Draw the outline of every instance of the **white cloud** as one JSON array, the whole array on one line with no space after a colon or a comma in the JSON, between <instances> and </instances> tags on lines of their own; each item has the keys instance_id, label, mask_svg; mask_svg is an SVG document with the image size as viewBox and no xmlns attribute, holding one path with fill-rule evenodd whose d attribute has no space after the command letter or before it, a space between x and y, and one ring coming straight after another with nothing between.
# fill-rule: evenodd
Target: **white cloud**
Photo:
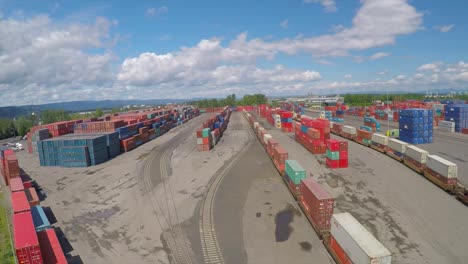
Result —
<instances>
[{"instance_id":1,"label":"white cloud","mask_svg":"<svg viewBox=\"0 0 468 264\"><path fill-rule=\"evenodd\" d=\"M395 79L400 81L405 79L407 77L404 75L398 75L398 77L397 75Z\"/></svg>"},{"instance_id":2,"label":"white cloud","mask_svg":"<svg viewBox=\"0 0 468 264\"><path fill-rule=\"evenodd\" d=\"M168 12L168 8L164 6L158 8L152 7L148 8L146 11L146 15L151 18L154 17L160 16L167 13Z\"/></svg>"},{"instance_id":3,"label":"white cloud","mask_svg":"<svg viewBox=\"0 0 468 264\"><path fill-rule=\"evenodd\" d=\"M335 1L333 0L304 0L304 3L318 3L322 5L328 13L329 12L334 12L337 10Z\"/></svg>"},{"instance_id":4,"label":"white cloud","mask_svg":"<svg viewBox=\"0 0 468 264\"><path fill-rule=\"evenodd\" d=\"M388 69L386 69L378 73L380 75L385 75L389 72Z\"/></svg>"},{"instance_id":5,"label":"white cloud","mask_svg":"<svg viewBox=\"0 0 468 264\"><path fill-rule=\"evenodd\" d=\"M317 63L324 65L332 65L333 63L327 60L321 59L316 60Z\"/></svg>"},{"instance_id":6,"label":"white cloud","mask_svg":"<svg viewBox=\"0 0 468 264\"><path fill-rule=\"evenodd\" d=\"M353 77L352 76L351 74L345 74L344 77L345 79L349 79Z\"/></svg>"},{"instance_id":7,"label":"white cloud","mask_svg":"<svg viewBox=\"0 0 468 264\"><path fill-rule=\"evenodd\" d=\"M443 33L446 33L452 30L455 25L453 24L449 25L439 26L434 26L434 29L439 31Z\"/></svg>"},{"instance_id":8,"label":"white cloud","mask_svg":"<svg viewBox=\"0 0 468 264\"><path fill-rule=\"evenodd\" d=\"M376 53L370 56L371 61L372 60L375 60L386 57L390 55L389 53L379 52L377 53Z\"/></svg>"},{"instance_id":9,"label":"white cloud","mask_svg":"<svg viewBox=\"0 0 468 264\"><path fill-rule=\"evenodd\" d=\"M419 71L431 71L436 72L440 71L439 68L440 63L428 63L430 64L426 64L422 65L419 67L418 68Z\"/></svg>"},{"instance_id":10,"label":"white cloud","mask_svg":"<svg viewBox=\"0 0 468 264\"><path fill-rule=\"evenodd\" d=\"M413 78L416 80L422 79L424 76L423 74L417 73L418 74L414 74Z\"/></svg>"},{"instance_id":11,"label":"white cloud","mask_svg":"<svg viewBox=\"0 0 468 264\"><path fill-rule=\"evenodd\" d=\"M113 82L114 77L111 67L111 62L115 59L113 54L105 51L89 54L84 50L91 49L106 49L113 41L108 33L113 23L103 18L97 18L93 25L80 24L58 25L53 23L47 16L38 16L25 20L6 19L0 21L0 44L2 48L0 56L0 79L1 91L0 98L1 104L30 103L30 99L37 103L46 101L58 96L58 100L63 100L87 86L106 86Z\"/></svg>"},{"instance_id":12,"label":"white cloud","mask_svg":"<svg viewBox=\"0 0 468 264\"><path fill-rule=\"evenodd\" d=\"M283 20L280 24L281 27L285 29L288 28L288 20L286 19L287 20Z\"/></svg>"}]
</instances>

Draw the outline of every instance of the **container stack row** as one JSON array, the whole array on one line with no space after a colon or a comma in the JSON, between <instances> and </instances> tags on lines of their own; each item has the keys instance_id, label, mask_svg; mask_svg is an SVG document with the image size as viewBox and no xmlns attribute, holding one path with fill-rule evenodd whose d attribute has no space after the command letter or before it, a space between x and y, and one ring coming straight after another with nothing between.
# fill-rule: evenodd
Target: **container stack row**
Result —
<instances>
[{"instance_id":1,"label":"container stack row","mask_svg":"<svg viewBox=\"0 0 468 264\"><path fill-rule=\"evenodd\" d=\"M208 151L214 147L219 141L224 132L227 128L230 119L231 111L229 107L225 107L218 113L206 120L202 125L202 129L196 131L197 141L197 149L200 151Z\"/></svg>"},{"instance_id":2,"label":"container stack row","mask_svg":"<svg viewBox=\"0 0 468 264\"><path fill-rule=\"evenodd\" d=\"M286 185L297 200L298 204L313 227L321 238L323 238L323 243L337 263L391 263L392 254L385 247L349 213L334 214L334 200L331 194L327 191L311 177L307 177L307 173L297 161L288 159L286 155L285 170L277 168ZM245 115L255 132L264 145L267 152L275 164L275 161L271 154L271 147L277 148L281 148L271 136L258 124L248 112L244 112ZM334 141L327 141L334 144L333 149L339 149L340 144ZM269 143L265 145L265 138ZM262 140L260 135L264 135Z\"/></svg>"},{"instance_id":3,"label":"container stack row","mask_svg":"<svg viewBox=\"0 0 468 264\"><path fill-rule=\"evenodd\" d=\"M286 111L282 111L279 113L281 122L281 127L282 131L288 133L293 131L293 113L291 112Z\"/></svg>"},{"instance_id":4,"label":"container stack row","mask_svg":"<svg viewBox=\"0 0 468 264\"><path fill-rule=\"evenodd\" d=\"M433 142L433 114L432 110L422 109L407 109L405 110L401 110L399 114L399 140L406 142L413 144L424 144Z\"/></svg>"},{"instance_id":5,"label":"container stack row","mask_svg":"<svg viewBox=\"0 0 468 264\"><path fill-rule=\"evenodd\" d=\"M68 263L61 247L54 229L51 225L49 220L42 206L40 206L39 198L31 180L24 175L20 177L11 178L9 184L11 199L11 204L13 215L12 219L13 233L13 242L17 263L29 263L39 264L46 263L64 264ZM9 150L2 150L0 153L3 156L10 156L15 154Z\"/></svg>"},{"instance_id":6,"label":"container stack row","mask_svg":"<svg viewBox=\"0 0 468 264\"><path fill-rule=\"evenodd\" d=\"M1 172L6 186L9 186L10 184L11 179L20 177L20 169L19 165L18 160L14 151L5 147L2 149L0 149L1 168Z\"/></svg>"},{"instance_id":7,"label":"container stack row","mask_svg":"<svg viewBox=\"0 0 468 264\"><path fill-rule=\"evenodd\" d=\"M379 122L373 117L364 117L364 125L370 127L372 130L372 132L380 132L381 128L381 126Z\"/></svg>"},{"instance_id":8,"label":"container stack row","mask_svg":"<svg viewBox=\"0 0 468 264\"><path fill-rule=\"evenodd\" d=\"M330 121L327 119L317 118L319 119L314 119L304 116L301 117L301 122L295 124L295 140L302 145L313 154L326 154L326 149L325 140L330 139Z\"/></svg>"},{"instance_id":9,"label":"container stack row","mask_svg":"<svg viewBox=\"0 0 468 264\"><path fill-rule=\"evenodd\" d=\"M326 160L325 164L330 168L334 169L339 168L347 168L348 166L348 142L344 140L328 139L326 141Z\"/></svg>"},{"instance_id":10,"label":"container stack row","mask_svg":"<svg viewBox=\"0 0 468 264\"><path fill-rule=\"evenodd\" d=\"M454 131L457 132L463 132L462 130L468 128L468 104L460 104L456 105L447 105L445 108L445 121L453 122L454 124Z\"/></svg>"}]
</instances>

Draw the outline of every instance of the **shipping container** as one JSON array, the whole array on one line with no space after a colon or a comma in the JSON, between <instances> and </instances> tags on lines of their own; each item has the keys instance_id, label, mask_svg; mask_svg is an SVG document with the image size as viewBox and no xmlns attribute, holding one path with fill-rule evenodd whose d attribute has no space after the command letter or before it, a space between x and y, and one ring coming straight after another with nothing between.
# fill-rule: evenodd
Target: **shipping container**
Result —
<instances>
[{"instance_id":1,"label":"shipping container","mask_svg":"<svg viewBox=\"0 0 468 264\"><path fill-rule=\"evenodd\" d=\"M373 134L372 135L372 141L384 146L387 146L389 141L389 138L386 136L379 134L375 133Z\"/></svg>"},{"instance_id":2,"label":"shipping container","mask_svg":"<svg viewBox=\"0 0 468 264\"><path fill-rule=\"evenodd\" d=\"M457 178L458 174L457 164L454 163L440 157L436 155L427 155L427 159L426 164L427 168L431 169L441 175L447 178Z\"/></svg>"},{"instance_id":3,"label":"shipping container","mask_svg":"<svg viewBox=\"0 0 468 264\"><path fill-rule=\"evenodd\" d=\"M306 172L305 170L297 161L293 160L286 160L285 165L285 169L287 176L295 185L299 185L301 180L302 179L306 177Z\"/></svg>"},{"instance_id":4,"label":"shipping container","mask_svg":"<svg viewBox=\"0 0 468 264\"><path fill-rule=\"evenodd\" d=\"M25 190L24 192L26 196L29 203L30 207L34 206L39 205L40 201L38 197L37 193L34 187L29 187L31 188L25 188Z\"/></svg>"},{"instance_id":5,"label":"shipping container","mask_svg":"<svg viewBox=\"0 0 468 264\"><path fill-rule=\"evenodd\" d=\"M405 155L410 158L422 164L425 164L427 159L427 155L429 155L428 151L421 149L415 146L409 145L406 148Z\"/></svg>"},{"instance_id":6,"label":"shipping container","mask_svg":"<svg viewBox=\"0 0 468 264\"><path fill-rule=\"evenodd\" d=\"M331 233L334 239L336 240L343 250L353 263L366 264L390 264L392 257L390 252L367 230L349 213L342 213L338 214L332 214Z\"/></svg>"},{"instance_id":7,"label":"shipping container","mask_svg":"<svg viewBox=\"0 0 468 264\"><path fill-rule=\"evenodd\" d=\"M31 264L42 264L43 262L39 244L34 226L32 217L30 212L22 212L24 213L13 214L13 227L14 245L17 259L18 263Z\"/></svg>"},{"instance_id":8,"label":"shipping container","mask_svg":"<svg viewBox=\"0 0 468 264\"><path fill-rule=\"evenodd\" d=\"M322 235L326 232L329 232L331 223L331 216L333 215L334 201L333 197L318 184L313 178L309 177L301 180L300 190L301 196L299 201L305 212L312 220L314 226L320 235Z\"/></svg>"},{"instance_id":9,"label":"shipping container","mask_svg":"<svg viewBox=\"0 0 468 264\"><path fill-rule=\"evenodd\" d=\"M11 193L11 197L12 207L13 213L15 214L28 211L30 210L30 206L24 191L17 191L19 192L15 192Z\"/></svg>"},{"instance_id":10,"label":"shipping container","mask_svg":"<svg viewBox=\"0 0 468 264\"><path fill-rule=\"evenodd\" d=\"M34 225L36 232L38 232L51 228L50 223L42 207L43 206L34 206L32 207L31 208L31 212L33 219Z\"/></svg>"},{"instance_id":11,"label":"shipping container","mask_svg":"<svg viewBox=\"0 0 468 264\"><path fill-rule=\"evenodd\" d=\"M343 126L342 131L349 134L354 135L358 134L357 133L357 131L355 127L347 126Z\"/></svg>"},{"instance_id":12,"label":"shipping container","mask_svg":"<svg viewBox=\"0 0 468 264\"><path fill-rule=\"evenodd\" d=\"M408 143L401 141L397 139L389 139L387 147L391 149L398 152L398 153L405 154L406 150L406 148L408 145Z\"/></svg>"},{"instance_id":13,"label":"shipping container","mask_svg":"<svg viewBox=\"0 0 468 264\"><path fill-rule=\"evenodd\" d=\"M10 180L10 188L11 192L24 191L24 187L22 179L19 177L11 179Z\"/></svg>"}]
</instances>

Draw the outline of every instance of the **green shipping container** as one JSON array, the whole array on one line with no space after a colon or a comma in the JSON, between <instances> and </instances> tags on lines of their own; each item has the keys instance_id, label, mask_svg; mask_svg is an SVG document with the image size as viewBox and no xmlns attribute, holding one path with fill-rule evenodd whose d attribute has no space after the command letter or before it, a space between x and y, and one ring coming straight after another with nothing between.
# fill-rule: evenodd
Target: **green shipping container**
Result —
<instances>
[{"instance_id":1,"label":"green shipping container","mask_svg":"<svg viewBox=\"0 0 468 264\"><path fill-rule=\"evenodd\" d=\"M207 138L209 137L211 133L210 132L210 128L204 128L202 131L202 137Z\"/></svg>"},{"instance_id":2,"label":"green shipping container","mask_svg":"<svg viewBox=\"0 0 468 264\"><path fill-rule=\"evenodd\" d=\"M339 151L331 151L327 149L326 152L326 157L332 160L339 160Z\"/></svg>"},{"instance_id":3,"label":"green shipping container","mask_svg":"<svg viewBox=\"0 0 468 264\"><path fill-rule=\"evenodd\" d=\"M286 160L286 164L285 169L287 175L291 180L294 184L300 184L301 179L304 179L306 176L306 172L298 162L294 160Z\"/></svg>"}]
</instances>

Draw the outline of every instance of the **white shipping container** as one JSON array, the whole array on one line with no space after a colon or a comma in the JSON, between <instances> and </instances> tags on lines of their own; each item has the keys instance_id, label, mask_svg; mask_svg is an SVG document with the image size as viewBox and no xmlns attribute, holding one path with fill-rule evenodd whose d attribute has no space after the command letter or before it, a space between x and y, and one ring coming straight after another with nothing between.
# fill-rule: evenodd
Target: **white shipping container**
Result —
<instances>
[{"instance_id":1,"label":"white shipping container","mask_svg":"<svg viewBox=\"0 0 468 264\"><path fill-rule=\"evenodd\" d=\"M197 143L198 145L202 145L203 143L203 139L201 138L197 138Z\"/></svg>"},{"instance_id":2,"label":"white shipping container","mask_svg":"<svg viewBox=\"0 0 468 264\"><path fill-rule=\"evenodd\" d=\"M439 121L439 127L442 127L455 128L455 122L447 121Z\"/></svg>"},{"instance_id":3,"label":"white shipping container","mask_svg":"<svg viewBox=\"0 0 468 264\"><path fill-rule=\"evenodd\" d=\"M439 126L438 130L441 131L446 132L450 132L454 133L455 132L455 128L453 127L449 127Z\"/></svg>"},{"instance_id":4,"label":"white shipping container","mask_svg":"<svg viewBox=\"0 0 468 264\"><path fill-rule=\"evenodd\" d=\"M380 134L375 133L373 134L372 135L372 141L382 145L387 146L389 141L389 138L387 136Z\"/></svg>"},{"instance_id":5,"label":"white shipping container","mask_svg":"<svg viewBox=\"0 0 468 264\"><path fill-rule=\"evenodd\" d=\"M458 170L457 168L457 164L454 163L444 159L436 155L428 155L427 158L426 166L441 175L447 178L457 178L457 174Z\"/></svg>"},{"instance_id":6,"label":"white shipping container","mask_svg":"<svg viewBox=\"0 0 468 264\"><path fill-rule=\"evenodd\" d=\"M333 214L331 226L331 234L341 247L353 263L366 264L391 264L391 253L367 230L349 213L341 213L339 214Z\"/></svg>"},{"instance_id":7,"label":"white shipping container","mask_svg":"<svg viewBox=\"0 0 468 264\"><path fill-rule=\"evenodd\" d=\"M406 150L406 148L408 145L408 143L401 141L397 139L389 139L388 144L387 146L395 151L396 151L400 153L405 154Z\"/></svg>"},{"instance_id":8,"label":"white shipping container","mask_svg":"<svg viewBox=\"0 0 468 264\"><path fill-rule=\"evenodd\" d=\"M268 140L273 137L269 134L264 134L263 138L263 142L264 144L268 144Z\"/></svg>"},{"instance_id":9,"label":"white shipping container","mask_svg":"<svg viewBox=\"0 0 468 264\"><path fill-rule=\"evenodd\" d=\"M330 122L330 128L334 128L333 127L334 122Z\"/></svg>"},{"instance_id":10,"label":"white shipping container","mask_svg":"<svg viewBox=\"0 0 468 264\"><path fill-rule=\"evenodd\" d=\"M262 135L262 131L266 131L265 130L263 127L259 127L258 130L258 136L260 137Z\"/></svg>"},{"instance_id":11,"label":"white shipping container","mask_svg":"<svg viewBox=\"0 0 468 264\"><path fill-rule=\"evenodd\" d=\"M347 126L343 126L342 129L343 132L353 135L356 135L357 133L357 131L355 127Z\"/></svg>"},{"instance_id":12,"label":"white shipping container","mask_svg":"<svg viewBox=\"0 0 468 264\"><path fill-rule=\"evenodd\" d=\"M277 121L281 122L281 116L277 114L274 114L273 117L275 121Z\"/></svg>"},{"instance_id":13,"label":"white shipping container","mask_svg":"<svg viewBox=\"0 0 468 264\"><path fill-rule=\"evenodd\" d=\"M257 122L254 122L253 124L255 129L261 125Z\"/></svg>"},{"instance_id":14,"label":"white shipping container","mask_svg":"<svg viewBox=\"0 0 468 264\"><path fill-rule=\"evenodd\" d=\"M406 150L405 155L414 160L420 163L426 163L427 159L427 155L429 155L428 151L424 150L412 145L408 145L406 148Z\"/></svg>"}]
</instances>

